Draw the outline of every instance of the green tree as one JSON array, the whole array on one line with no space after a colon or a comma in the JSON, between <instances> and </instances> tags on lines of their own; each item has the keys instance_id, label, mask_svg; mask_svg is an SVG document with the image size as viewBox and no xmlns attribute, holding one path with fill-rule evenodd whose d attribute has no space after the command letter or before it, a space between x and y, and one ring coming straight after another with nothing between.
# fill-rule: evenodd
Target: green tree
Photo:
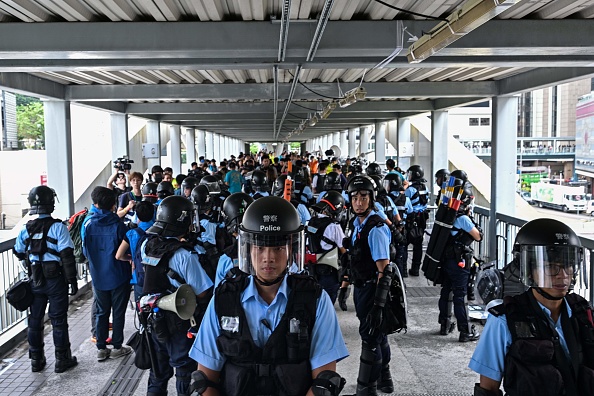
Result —
<instances>
[{"instance_id":1,"label":"green tree","mask_svg":"<svg viewBox=\"0 0 594 396\"><path fill-rule=\"evenodd\" d=\"M20 141L24 142L25 147L30 148L38 148L39 144L43 149L45 140L44 131L44 110L42 102L33 102L27 105L17 106L17 136Z\"/></svg>"},{"instance_id":2,"label":"green tree","mask_svg":"<svg viewBox=\"0 0 594 396\"><path fill-rule=\"evenodd\" d=\"M16 94L16 103L17 107L20 106L25 106L34 103L38 102L41 103L41 99L33 97L20 94Z\"/></svg>"}]
</instances>

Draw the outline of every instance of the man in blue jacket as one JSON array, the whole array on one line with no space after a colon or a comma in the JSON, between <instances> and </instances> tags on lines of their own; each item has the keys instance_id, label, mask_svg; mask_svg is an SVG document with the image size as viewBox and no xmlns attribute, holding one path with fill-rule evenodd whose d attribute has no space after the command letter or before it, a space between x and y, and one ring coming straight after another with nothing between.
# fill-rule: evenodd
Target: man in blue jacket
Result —
<instances>
[{"instance_id":1,"label":"man in blue jacket","mask_svg":"<svg viewBox=\"0 0 594 396\"><path fill-rule=\"evenodd\" d=\"M96 325L97 346L98 350L97 359L102 362L110 357L115 358L131 353L131 348L123 344L124 337L123 333L127 303L130 293L131 266L128 262L115 259L117 250L125 236L127 230L126 227L114 211L116 207L116 197L113 191L105 187L97 186L92 192L91 196L94 208L94 214L86 219L81 230L81 235L83 243L83 252L89 261L97 312ZM110 312L113 318L112 335L113 350L107 349L105 341L109 334L109 322Z\"/></svg>"}]
</instances>

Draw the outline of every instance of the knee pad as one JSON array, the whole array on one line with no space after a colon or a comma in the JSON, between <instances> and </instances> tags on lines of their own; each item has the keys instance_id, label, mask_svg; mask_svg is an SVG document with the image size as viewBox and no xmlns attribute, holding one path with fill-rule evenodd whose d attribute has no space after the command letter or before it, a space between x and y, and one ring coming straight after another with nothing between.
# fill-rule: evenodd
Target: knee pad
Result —
<instances>
[{"instance_id":1,"label":"knee pad","mask_svg":"<svg viewBox=\"0 0 594 396\"><path fill-rule=\"evenodd\" d=\"M325 370L318 374L318 376L313 380L311 388L314 396L338 396L346 383L346 380L337 373L329 370Z\"/></svg>"},{"instance_id":2,"label":"knee pad","mask_svg":"<svg viewBox=\"0 0 594 396\"><path fill-rule=\"evenodd\" d=\"M53 328L57 330L67 330L68 328L67 317L66 315L55 318L52 318L51 321Z\"/></svg>"}]
</instances>

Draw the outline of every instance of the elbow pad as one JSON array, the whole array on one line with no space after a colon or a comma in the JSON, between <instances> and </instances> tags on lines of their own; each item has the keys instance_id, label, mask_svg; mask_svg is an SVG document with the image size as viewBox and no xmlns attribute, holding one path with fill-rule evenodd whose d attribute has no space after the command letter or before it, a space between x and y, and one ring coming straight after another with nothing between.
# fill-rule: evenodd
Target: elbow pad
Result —
<instances>
[{"instance_id":1,"label":"elbow pad","mask_svg":"<svg viewBox=\"0 0 594 396\"><path fill-rule=\"evenodd\" d=\"M374 304L380 307L384 307L387 300L387 296L392 280L393 274L390 265L387 265L384 270L383 277L379 279L376 289L374 299Z\"/></svg>"},{"instance_id":2,"label":"elbow pad","mask_svg":"<svg viewBox=\"0 0 594 396\"><path fill-rule=\"evenodd\" d=\"M503 396L503 391L499 390L495 392L489 391L485 389L480 387L480 384L476 383L475 384L473 396Z\"/></svg>"},{"instance_id":3,"label":"elbow pad","mask_svg":"<svg viewBox=\"0 0 594 396\"><path fill-rule=\"evenodd\" d=\"M346 383L346 380L337 373L333 371L328 370L324 370L313 380L311 388L314 396L338 396Z\"/></svg>"},{"instance_id":4,"label":"elbow pad","mask_svg":"<svg viewBox=\"0 0 594 396\"><path fill-rule=\"evenodd\" d=\"M14 255L20 260L26 260L27 258L27 256L25 252L21 253L17 252L13 246L12 250Z\"/></svg>"},{"instance_id":5,"label":"elbow pad","mask_svg":"<svg viewBox=\"0 0 594 396\"><path fill-rule=\"evenodd\" d=\"M74 255L74 250L71 248L67 248L60 251L60 256L63 268L64 276L67 280L76 279L77 277L77 268L76 261Z\"/></svg>"},{"instance_id":6,"label":"elbow pad","mask_svg":"<svg viewBox=\"0 0 594 396\"><path fill-rule=\"evenodd\" d=\"M209 387L212 388L218 389L218 385L215 383L209 380L205 373L199 370L193 372L191 376L192 380L189 391L189 394L193 394L195 391L198 395L202 395Z\"/></svg>"}]
</instances>

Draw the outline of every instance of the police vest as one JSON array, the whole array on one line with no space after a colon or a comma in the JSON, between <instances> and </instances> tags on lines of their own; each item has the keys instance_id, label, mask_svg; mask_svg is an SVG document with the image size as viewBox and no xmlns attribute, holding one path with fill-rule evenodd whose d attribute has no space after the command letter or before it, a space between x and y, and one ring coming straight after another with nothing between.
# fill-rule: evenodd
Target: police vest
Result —
<instances>
[{"instance_id":1,"label":"police vest","mask_svg":"<svg viewBox=\"0 0 594 396\"><path fill-rule=\"evenodd\" d=\"M419 180L416 180L411 182L411 186L415 188L417 191L410 200L412 201L417 197L417 193L419 200L418 205L420 205L424 207L427 205L428 201L428 192L424 183Z\"/></svg>"},{"instance_id":2,"label":"police vest","mask_svg":"<svg viewBox=\"0 0 594 396\"><path fill-rule=\"evenodd\" d=\"M450 231L448 235L448 241L445 248L444 253L444 257L448 259L453 259L460 260L464 254L472 252L471 245L475 240L470 234L463 230L454 227L451 229L458 232L453 236ZM458 212L455 217L458 218L465 215Z\"/></svg>"},{"instance_id":3,"label":"police vest","mask_svg":"<svg viewBox=\"0 0 594 396\"><path fill-rule=\"evenodd\" d=\"M307 240L307 245L308 249L311 253L316 254L316 263L328 265L338 270L338 251L337 244L324 235L324 233L328 226L333 223L337 224L339 223L329 217L322 217L314 216L309 221L306 228ZM322 241L331 246L329 249L323 249L321 243Z\"/></svg>"},{"instance_id":4,"label":"police vest","mask_svg":"<svg viewBox=\"0 0 594 396\"><path fill-rule=\"evenodd\" d=\"M393 208L388 198L387 194L383 193L377 195L377 202L382 206L387 217L391 222L394 222L394 217Z\"/></svg>"},{"instance_id":5,"label":"police vest","mask_svg":"<svg viewBox=\"0 0 594 396\"><path fill-rule=\"evenodd\" d=\"M351 256L351 267L353 279L356 281L367 281L372 279L376 279L377 268L375 262L372 257L368 239L371 231L374 227L380 227L384 226L384 222L379 215L371 215L367 220L362 230L358 233L354 242L349 252ZM355 228L354 223L356 217L349 222L350 236ZM349 238L347 242L351 242L352 238Z\"/></svg>"},{"instance_id":6,"label":"police vest","mask_svg":"<svg viewBox=\"0 0 594 396\"><path fill-rule=\"evenodd\" d=\"M594 383L592 379L594 375L594 325L592 321L592 310L587 301L580 296L572 293L567 295L565 299L571 308L573 315L569 318L564 302L562 305L561 324L571 357L569 361L561 347L557 333L550 325L541 308L530 290L519 295L505 297L504 303L489 310L494 316L506 315L507 324L512 337L512 343L505 358L504 376L503 383L506 393L511 396L553 395L582 396L594 394Z\"/></svg>"},{"instance_id":7,"label":"police vest","mask_svg":"<svg viewBox=\"0 0 594 396\"><path fill-rule=\"evenodd\" d=\"M52 248L48 247L48 242L57 245L58 241L54 238L48 236L48 233L53 224L61 222L61 220L49 217L32 220L26 223L26 229L29 237L24 242L26 255L38 255L40 261L42 260L45 253L50 253L60 258L60 253Z\"/></svg>"},{"instance_id":8,"label":"police vest","mask_svg":"<svg viewBox=\"0 0 594 396\"><path fill-rule=\"evenodd\" d=\"M400 193L397 197L392 194L391 193L391 197L397 209L401 219L405 220L407 216L406 205L406 196L404 193Z\"/></svg>"},{"instance_id":9,"label":"police vest","mask_svg":"<svg viewBox=\"0 0 594 396\"><path fill-rule=\"evenodd\" d=\"M318 174L318 176L316 180L316 184L315 188L317 193L319 194L320 192L324 191L324 185L326 177L326 174Z\"/></svg>"},{"instance_id":10,"label":"police vest","mask_svg":"<svg viewBox=\"0 0 594 396\"><path fill-rule=\"evenodd\" d=\"M192 245L186 242L182 242L174 238L163 238L156 235L151 235L147 238L144 249L145 257L143 261L145 273L143 288L143 293L147 294L160 293L169 293L174 292L176 288L171 283L169 278L173 279L182 284L186 283L184 279L174 271L169 268L169 260L178 249L183 248L193 253L195 252Z\"/></svg>"},{"instance_id":11,"label":"police vest","mask_svg":"<svg viewBox=\"0 0 594 396\"><path fill-rule=\"evenodd\" d=\"M214 305L221 329L221 335L216 339L217 348L227 359L221 373L221 381L222 393L226 395L303 395L307 393L312 383L311 368L309 360L312 332L316 316L317 301L321 293L321 287L312 277L301 275L288 275L287 282L290 289L285 312L278 325L273 331L263 348L256 346L247 323L246 314L241 304L241 295L249 283L249 276L239 272L236 277L229 277L216 288Z\"/></svg>"}]
</instances>

